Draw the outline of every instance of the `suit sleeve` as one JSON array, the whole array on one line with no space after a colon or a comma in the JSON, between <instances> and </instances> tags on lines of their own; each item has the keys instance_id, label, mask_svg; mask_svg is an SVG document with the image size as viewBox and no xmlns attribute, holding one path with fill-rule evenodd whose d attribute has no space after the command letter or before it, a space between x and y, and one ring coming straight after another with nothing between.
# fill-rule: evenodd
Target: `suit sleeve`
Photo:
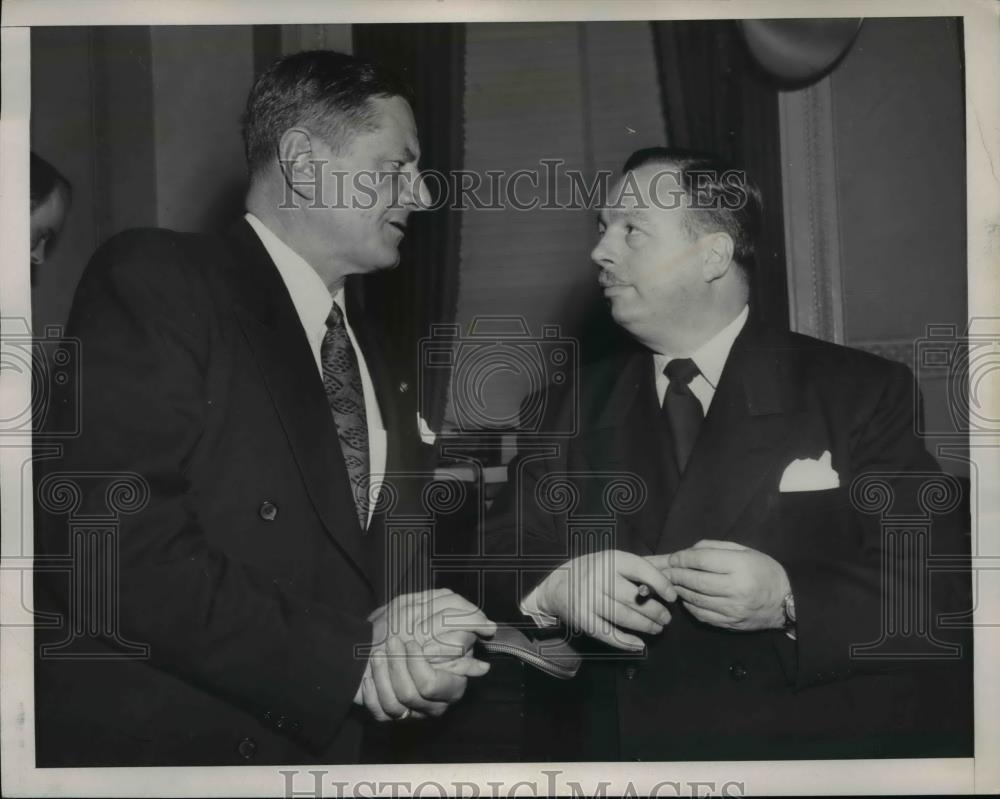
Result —
<instances>
[{"instance_id":1,"label":"suit sleeve","mask_svg":"<svg viewBox=\"0 0 1000 799\"><path fill-rule=\"evenodd\" d=\"M271 579L212 547L192 505L186 463L204 434L205 380L212 352L211 324L218 317L204 280L178 237L158 231L118 236L95 255L81 283L66 333L81 341L82 363L78 393L83 417L80 437L67 443L60 469L81 474L82 512L102 512L105 488L84 476L95 473L133 473L149 484L149 501L138 513L121 516L119 531L120 579L119 583L120 633L127 640L148 644L150 664L231 702L265 723L283 717L280 730L318 752L331 741L350 711L365 663L354 647L371 642L371 626L366 620L276 586ZM45 544L53 550L66 549L66 522L53 516Z\"/></svg>"},{"instance_id":2,"label":"suit sleeve","mask_svg":"<svg viewBox=\"0 0 1000 799\"><path fill-rule=\"evenodd\" d=\"M882 515L859 508L856 494L840 509L831 512L832 526L828 550L784 564L796 602L796 643L781 635L776 645L799 687L846 678L856 673L897 669L927 661L928 641L913 629L888 641L901 601L913 603L909 610L912 624L921 612L916 603L927 603L931 635L943 643L942 634L933 623L940 613L963 610L965 587L960 575L941 575L942 579L930 579L925 565L900 537L893 539ZM919 493L926 481L940 474L940 468L915 433L913 410L915 385L910 371L901 365L891 364L873 403L862 409L851 433L851 471L856 489L860 480L873 480L890 500L889 512L897 518L909 515L916 520L926 516ZM958 513L928 517L930 539L909 538L910 545L928 547L936 553L960 554L963 544ZM879 642L886 645L882 648L856 649Z\"/></svg>"}]
</instances>

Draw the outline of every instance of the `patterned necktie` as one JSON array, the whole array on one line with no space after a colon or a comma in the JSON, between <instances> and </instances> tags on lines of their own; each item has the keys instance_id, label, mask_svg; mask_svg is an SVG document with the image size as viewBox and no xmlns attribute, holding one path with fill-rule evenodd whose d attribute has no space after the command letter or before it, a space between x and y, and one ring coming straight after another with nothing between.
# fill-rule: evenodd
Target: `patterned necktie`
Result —
<instances>
[{"instance_id":1,"label":"patterned necktie","mask_svg":"<svg viewBox=\"0 0 1000 799\"><path fill-rule=\"evenodd\" d=\"M689 384L700 372L696 364L688 358L670 360L663 371L670 381L665 393L662 409L663 414L668 424L674 446L675 456L679 471L683 473L695 444L704 415L701 403L691 390Z\"/></svg>"},{"instance_id":2,"label":"patterned necktie","mask_svg":"<svg viewBox=\"0 0 1000 799\"><path fill-rule=\"evenodd\" d=\"M355 501L357 515L362 531L367 528L368 504L369 445L366 414L360 370L356 354L350 340L340 307L335 302L327 319L327 330L321 346L321 358L323 381L329 405L337 427L341 448Z\"/></svg>"}]
</instances>

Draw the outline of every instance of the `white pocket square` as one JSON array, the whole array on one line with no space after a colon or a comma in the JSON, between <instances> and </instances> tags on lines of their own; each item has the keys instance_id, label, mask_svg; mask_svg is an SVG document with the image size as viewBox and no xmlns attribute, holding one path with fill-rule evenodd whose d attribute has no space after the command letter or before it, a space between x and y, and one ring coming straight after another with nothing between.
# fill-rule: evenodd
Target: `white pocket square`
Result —
<instances>
[{"instance_id":1,"label":"white pocket square","mask_svg":"<svg viewBox=\"0 0 1000 799\"><path fill-rule=\"evenodd\" d=\"M780 493L815 491L832 489L840 487L839 475L832 467L832 456L830 451L824 451L818 459L795 459L785 469L780 480L779 489Z\"/></svg>"},{"instance_id":2,"label":"white pocket square","mask_svg":"<svg viewBox=\"0 0 1000 799\"><path fill-rule=\"evenodd\" d=\"M432 445L435 444L437 438L436 434L429 426L424 418L417 412L417 424L419 437L424 444Z\"/></svg>"}]
</instances>

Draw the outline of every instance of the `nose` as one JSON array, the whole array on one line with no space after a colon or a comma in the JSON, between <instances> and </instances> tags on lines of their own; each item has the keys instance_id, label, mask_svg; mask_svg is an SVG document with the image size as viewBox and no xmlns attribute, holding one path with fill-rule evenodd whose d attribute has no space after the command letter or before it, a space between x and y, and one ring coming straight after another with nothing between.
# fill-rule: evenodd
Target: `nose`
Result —
<instances>
[{"instance_id":1,"label":"nose","mask_svg":"<svg viewBox=\"0 0 1000 799\"><path fill-rule=\"evenodd\" d=\"M419 192L418 204L423 208L430 206L432 202L431 192L424 180L418 179L417 182L418 194Z\"/></svg>"},{"instance_id":2,"label":"nose","mask_svg":"<svg viewBox=\"0 0 1000 799\"><path fill-rule=\"evenodd\" d=\"M590 256L593 263L600 268L608 268L614 265L615 261L613 250L609 244L606 236L602 236L598 243L591 252Z\"/></svg>"},{"instance_id":3,"label":"nose","mask_svg":"<svg viewBox=\"0 0 1000 799\"><path fill-rule=\"evenodd\" d=\"M36 245L30 252L30 259L32 264L37 266L43 264L45 260L45 249L46 249L44 240Z\"/></svg>"},{"instance_id":4,"label":"nose","mask_svg":"<svg viewBox=\"0 0 1000 799\"><path fill-rule=\"evenodd\" d=\"M403 205L415 210L424 210L431 206L432 202L431 194L426 181L418 170L414 169L403 181L403 189L401 198Z\"/></svg>"}]
</instances>

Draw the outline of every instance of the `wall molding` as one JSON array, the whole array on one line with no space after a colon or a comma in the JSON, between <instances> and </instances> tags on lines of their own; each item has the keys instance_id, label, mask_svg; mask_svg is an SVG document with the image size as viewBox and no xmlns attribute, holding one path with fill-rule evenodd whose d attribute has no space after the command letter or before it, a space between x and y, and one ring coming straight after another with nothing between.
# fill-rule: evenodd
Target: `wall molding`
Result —
<instances>
[{"instance_id":1,"label":"wall molding","mask_svg":"<svg viewBox=\"0 0 1000 799\"><path fill-rule=\"evenodd\" d=\"M790 324L794 331L844 344L843 286L840 253L836 160L833 119L834 115L831 85L829 76L804 89L782 92L779 96L779 124L781 136L782 177Z\"/></svg>"}]
</instances>

